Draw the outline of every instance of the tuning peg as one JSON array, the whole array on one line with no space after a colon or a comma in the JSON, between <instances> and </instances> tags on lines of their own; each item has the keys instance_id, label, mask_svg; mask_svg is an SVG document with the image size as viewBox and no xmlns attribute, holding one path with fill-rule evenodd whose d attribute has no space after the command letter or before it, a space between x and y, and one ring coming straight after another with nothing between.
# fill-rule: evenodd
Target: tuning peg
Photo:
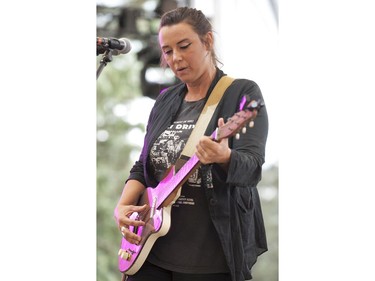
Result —
<instances>
[{"instance_id":1,"label":"tuning peg","mask_svg":"<svg viewBox=\"0 0 375 281\"><path fill-rule=\"evenodd\" d=\"M236 140L239 140L240 138L240 134L238 133L237 132L235 136Z\"/></svg>"},{"instance_id":2,"label":"tuning peg","mask_svg":"<svg viewBox=\"0 0 375 281\"><path fill-rule=\"evenodd\" d=\"M259 103L257 102L259 101L253 100L250 105L253 109L257 108Z\"/></svg>"},{"instance_id":3,"label":"tuning peg","mask_svg":"<svg viewBox=\"0 0 375 281\"><path fill-rule=\"evenodd\" d=\"M242 129L242 133L245 134L246 132L246 127L245 125Z\"/></svg>"},{"instance_id":4,"label":"tuning peg","mask_svg":"<svg viewBox=\"0 0 375 281\"><path fill-rule=\"evenodd\" d=\"M254 121L252 119L249 123L249 127L252 128L254 125Z\"/></svg>"}]
</instances>

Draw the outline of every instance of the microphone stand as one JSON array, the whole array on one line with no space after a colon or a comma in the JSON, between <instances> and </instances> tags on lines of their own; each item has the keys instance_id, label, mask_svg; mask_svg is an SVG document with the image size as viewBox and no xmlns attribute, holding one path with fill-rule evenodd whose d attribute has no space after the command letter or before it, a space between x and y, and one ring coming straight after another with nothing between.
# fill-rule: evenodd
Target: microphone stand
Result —
<instances>
[{"instance_id":1,"label":"microphone stand","mask_svg":"<svg viewBox=\"0 0 375 281\"><path fill-rule=\"evenodd\" d=\"M107 64L113 60L112 55L112 51L111 49L107 49L103 55L102 59L101 59L99 68L97 70L97 80L100 75L102 71Z\"/></svg>"}]
</instances>

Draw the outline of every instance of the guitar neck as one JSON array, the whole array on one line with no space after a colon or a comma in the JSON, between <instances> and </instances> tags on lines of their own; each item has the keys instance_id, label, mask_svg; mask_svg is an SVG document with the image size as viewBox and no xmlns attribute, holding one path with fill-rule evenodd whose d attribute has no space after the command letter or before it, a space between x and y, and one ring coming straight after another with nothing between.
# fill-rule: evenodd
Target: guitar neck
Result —
<instances>
[{"instance_id":1,"label":"guitar neck","mask_svg":"<svg viewBox=\"0 0 375 281\"><path fill-rule=\"evenodd\" d=\"M175 189L183 185L191 174L200 166L200 162L196 155L194 154L180 169L175 175L174 172L174 167L168 176L159 183L155 190L158 195L158 203L155 208L159 208L163 203Z\"/></svg>"}]
</instances>

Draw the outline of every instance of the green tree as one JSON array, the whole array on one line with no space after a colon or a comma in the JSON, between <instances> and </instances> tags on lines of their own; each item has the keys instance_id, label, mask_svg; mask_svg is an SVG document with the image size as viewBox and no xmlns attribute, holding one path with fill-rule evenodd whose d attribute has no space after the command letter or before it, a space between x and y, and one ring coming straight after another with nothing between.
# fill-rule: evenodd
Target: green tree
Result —
<instances>
[{"instance_id":1,"label":"green tree","mask_svg":"<svg viewBox=\"0 0 375 281\"><path fill-rule=\"evenodd\" d=\"M120 195L131 164L129 160L132 153L140 150L140 145L130 144L127 140L126 136L132 129L137 128L144 130L144 124L131 125L115 113L116 106L121 105L127 106L133 99L142 96L139 84L139 73L142 66L137 60L136 56L132 54L128 54L124 56L113 57L113 61L107 64L97 80L97 281L116 281L120 280L120 274L117 268L117 252L119 248L121 237L113 218L113 211ZM99 68L99 63L102 57L97 58Z\"/></svg>"}]
</instances>

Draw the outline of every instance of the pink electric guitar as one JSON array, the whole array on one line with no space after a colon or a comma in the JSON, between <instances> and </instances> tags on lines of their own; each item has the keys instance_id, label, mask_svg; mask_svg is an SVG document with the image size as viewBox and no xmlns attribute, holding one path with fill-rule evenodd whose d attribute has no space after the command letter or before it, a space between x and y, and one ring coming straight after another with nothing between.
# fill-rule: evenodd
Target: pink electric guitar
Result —
<instances>
[{"instance_id":1,"label":"pink electric guitar","mask_svg":"<svg viewBox=\"0 0 375 281\"><path fill-rule=\"evenodd\" d=\"M118 262L119 270L127 275L132 275L136 273L143 264L156 240L158 238L165 235L169 230L171 222L171 207L180 195L181 191L181 187L188 178L200 165L199 159L194 154L180 169L176 174L174 165L167 176L154 188L148 187L144 192L139 201L138 205L142 205L147 204L149 207L145 213L140 213L134 212L130 217L131 219L144 221L146 225L137 227L130 226L129 229L141 237L141 242L137 245L129 243L125 238L122 238ZM259 110L264 104L260 101L252 101L248 103L245 96L240 104L240 110L228 120L226 124L221 127L216 129L211 138L216 141L233 136L242 128L243 132L246 130L246 124L249 120L251 128L253 125L253 121L256 117Z\"/></svg>"}]
</instances>

